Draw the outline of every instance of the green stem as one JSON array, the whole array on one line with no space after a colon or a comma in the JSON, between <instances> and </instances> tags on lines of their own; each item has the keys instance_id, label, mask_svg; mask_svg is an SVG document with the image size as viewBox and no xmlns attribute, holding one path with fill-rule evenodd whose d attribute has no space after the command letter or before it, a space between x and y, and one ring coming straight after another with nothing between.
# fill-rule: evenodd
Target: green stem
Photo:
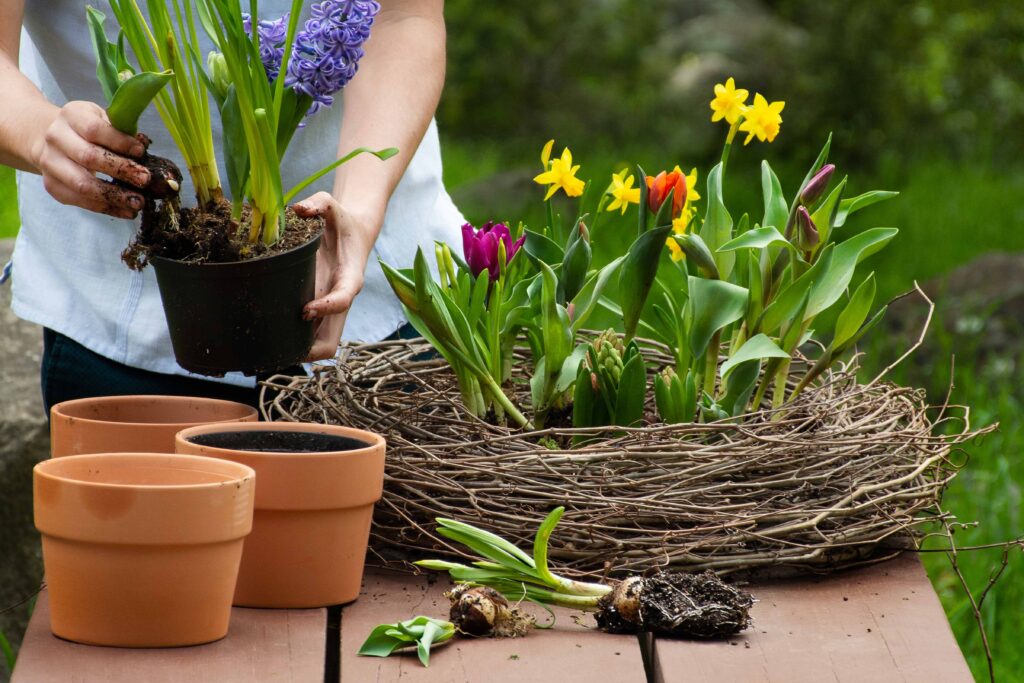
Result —
<instances>
[{"instance_id":1,"label":"green stem","mask_svg":"<svg viewBox=\"0 0 1024 683\"><path fill-rule=\"evenodd\" d=\"M704 386L704 392L713 397L716 382L718 362L718 356L720 349L720 331L716 331L713 336L705 357Z\"/></svg>"},{"instance_id":2,"label":"green stem","mask_svg":"<svg viewBox=\"0 0 1024 683\"><path fill-rule=\"evenodd\" d=\"M521 428L533 429L532 423L526 418L522 414L508 398L494 380L493 378L488 376L483 378L484 384L490 392L492 397Z\"/></svg>"},{"instance_id":3,"label":"green stem","mask_svg":"<svg viewBox=\"0 0 1024 683\"><path fill-rule=\"evenodd\" d=\"M782 406L785 401L785 386L791 361L785 359L775 376L773 398L772 404L774 409Z\"/></svg>"}]
</instances>

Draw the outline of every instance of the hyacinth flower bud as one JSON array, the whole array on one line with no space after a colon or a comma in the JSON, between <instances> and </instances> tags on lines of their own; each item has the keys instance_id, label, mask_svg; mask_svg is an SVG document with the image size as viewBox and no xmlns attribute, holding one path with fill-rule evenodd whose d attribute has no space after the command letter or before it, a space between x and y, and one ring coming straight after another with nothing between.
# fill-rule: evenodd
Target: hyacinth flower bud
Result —
<instances>
[{"instance_id":1,"label":"hyacinth flower bud","mask_svg":"<svg viewBox=\"0 0 1024 683\"><path fill-rule=\"evenodd\" d=\"M811 206L821 197L827 188L831 178L835 170L835 164L827 164L820 169L808 182L801 192L799 199L800 204L804 206Z\"/></svg>"},{"instance_id":2,"label":"hyacinth flower bud","mask_svg":"<svg viewBox=\"0 0 1024 683\"><path fill-rule=\"evenodd\" d=\"M806 251L810 251L816 248L819 243L820 239L819 233L808 211L803 205L797 208L796 221L798 228L797 237L797 245L802 249Z\"/></svg>"},{"instance_id":3,"label":"hyacinth flower bud","mask_svg":"<svg viewBox=\"0 0 1024 683\"><path fill-rule=\"evenodd\" d=\"M220 52L213 51L208 54L207 63L210 80L219 100L225 98L231 81L225 58Z\"/></svg>"}]
</instances>

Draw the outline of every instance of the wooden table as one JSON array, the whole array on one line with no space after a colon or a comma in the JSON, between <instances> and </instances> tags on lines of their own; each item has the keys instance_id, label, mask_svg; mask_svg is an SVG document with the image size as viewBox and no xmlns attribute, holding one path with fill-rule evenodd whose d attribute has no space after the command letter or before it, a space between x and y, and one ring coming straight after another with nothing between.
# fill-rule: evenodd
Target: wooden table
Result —
<instances>
[{"instance_id":1,"label":"wooden table","mask_svg":"<svg viewBox=\"0 0 1024 683\"><path fill-rule=\"evenodd\" d=\"M590 683L675 682L771 682L790 683L829 681L884 683L890 681L968 682L973 680L954 639L937 598L917 557L907 555L892 561L823 578L780 581L749 586L759 601L753 610L754 624L746 633L726 641L698 642L607 635L594 630L591 617L558 609L555 628L513 640L458 640L437 649L425 670L413 654L382 659L356 656L356 651L373 626L422 614L440 617L446 615L445 581L379 572L368 573L360 600L345 607L316 610L234 610L229 637L207 646L159 650L135 650L83 646L57 639L50 634L46 594L41 595L27 632L12 680L16 683L92 683L206 681L222 683L233 681L315 683L322 681L370 682L519 683L525 680L578 681Z\"/></svg>"}]
</instances>

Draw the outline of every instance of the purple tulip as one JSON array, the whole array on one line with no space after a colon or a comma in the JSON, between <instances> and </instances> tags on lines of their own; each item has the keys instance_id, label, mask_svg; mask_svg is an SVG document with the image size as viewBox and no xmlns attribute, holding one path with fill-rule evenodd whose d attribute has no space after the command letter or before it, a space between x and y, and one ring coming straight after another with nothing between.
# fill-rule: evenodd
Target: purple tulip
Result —
<instances>
[{"instance_id":1,"label":"purple tulip","mask_svg":"<svg viewBox=\"0 0 1024 683\"><path fill-rule=\"evenodd\" d=\"M507 265L525 241L525 234L513 243L509 229L505 224L488 221L478 230L469 223L463 224L462 229L464 258L474 278L487 269L491 281L495 281L499 275L499 245L504 244Z\"/></svg>"},{"instance_id":2,"label":"purple tulip","mask_svg":"<svg viewBox=\"0 0 1024 683\"><path fill-rule=\"evenodd\" d=\"M813 204L825 191L835 170L834 164L827 164L820 169L807 183L800 194L799 200L802 205L809 206Z\"/></svg>"},{"instance_id":3,"label":"purple tulip","mask_svg":"<svg viewBox=\"0 0 1024 683\"><path fill-rule=\"evenodd\" d=\"M816 226L807 210L803 205L797 208L797 223L799 230L797 237L798 246L806 251L812 250L819 244L820 236Z\"/></svg>"}]
</instances>

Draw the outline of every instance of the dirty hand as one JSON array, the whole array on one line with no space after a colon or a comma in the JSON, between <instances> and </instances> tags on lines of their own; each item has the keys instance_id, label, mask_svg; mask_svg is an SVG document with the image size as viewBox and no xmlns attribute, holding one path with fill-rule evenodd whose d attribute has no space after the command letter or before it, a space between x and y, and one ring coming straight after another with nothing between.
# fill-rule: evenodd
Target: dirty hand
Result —
<instances>
[{"instance_id":1,"label":"dirty hand","mask_svg":"<svg viewBox=\"0 0 1024 683\"><path fill-rule=\"evenodd\" d=\"M34 148L35 165L42 175L45 189L59 202L122 218L134 218L143 205L143 197L137 193L96 177L97 172L137 187L145 187L151 178L148 170L131 159L141 157L145 151L141 141L119 131L110 124L105 111L93 102L73 101L60 108L56 116Z\"/></svg>"},{"instance_id":2,"label":"dirty hand","mask_svg":"<svg viewBox=\"0 0 1024 683\"><path fill-rule=\"evenodd\" d=\"M345 210L329 193L320 192L294 205L295 213L302 217L324 216L325 228L316 259L316 298L305 306L304 317L308 320L319 319L314 343L307 360L312 361L333 358L340 340L347 313L355 297L363 287L364 273L379 227L371 218L357 215Z\"/></svg>"}]
</instances>

